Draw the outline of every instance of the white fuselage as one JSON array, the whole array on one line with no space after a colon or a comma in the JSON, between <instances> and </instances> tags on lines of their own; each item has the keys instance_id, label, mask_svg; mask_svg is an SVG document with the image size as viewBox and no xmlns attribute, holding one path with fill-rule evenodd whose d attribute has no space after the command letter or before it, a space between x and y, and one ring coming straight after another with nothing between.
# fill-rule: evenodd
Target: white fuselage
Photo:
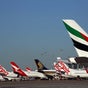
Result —
<instances>
[{"instance_id":1,"label":"white fuselage","mask_svg":"<svg viewBox=\"0 0 88 88\"><path fill-rule=\"evenodd\" d=\"M82 67L80 68L79 64L74 64L70 63L69 62L69 66L68 63L66 64L65 65L68 70L69 68L69 72L64 74L69 77L75 77L88 78L88 74L86 70L84 70L86 69ZM75 69L74 67L75 65Z\"/></svg>"},{"instance_id":2,"label":"white fuselage","mask_svg":"<svg viewBox=\"0 0 88 88\"><path fill-rule=\"evenodd\" d=\"M13 72L7 72L9 73L5 76L3 76L4 79L11 80L15 80L22 79L16 76L18 75Z\"/></svg>"},{"instance_id":3,"label":"white fuselage","mask_svg":"<svg viewBox=\"0 0 88 88\"><path fill-rule=\"evenodd\" d=\"M88 74L85 69L69 69L70 71L68 74L68 76L77 77L87 78L88 76Z\"/></svg>"},{"instance_id":4,"label":"white fuselage","mask_svg":"<svg viewBox=\"0 0 88 88\"><path fill-rule=\"evenodd\" d=\"M29 77L36 77L43 78L47 78L43 73L35 71L24 71L25 74Z\"/></svg>"}]
</instances>

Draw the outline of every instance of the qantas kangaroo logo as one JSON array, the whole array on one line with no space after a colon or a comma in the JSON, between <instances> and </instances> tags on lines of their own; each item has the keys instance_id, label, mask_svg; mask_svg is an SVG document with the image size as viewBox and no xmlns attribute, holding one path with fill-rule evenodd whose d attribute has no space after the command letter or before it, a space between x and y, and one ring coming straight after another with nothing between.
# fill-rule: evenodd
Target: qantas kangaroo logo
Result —
<instances>
[{"instance_id":1,"label":"qantas kangaroo logo","mask_svg":"<svg viewBox=\"0 0 88 88\"><path fill-rule=\"evenodd\" d=\"M18 65L14 62L10 62L14 72L16 72L22 76L27 76L24 71L20 69Z\"/></svg>"},{"instance_id":2,"label":"qantas kangaroo logo","mask_svg":"<svg viewBox=\"0 0 88 88\"><path fill-rule=\"evenodd\" d=\"M16 72L20 69L19 68L14 62L11 62L11 65L15 73Z\"/></svg>"}]
</instances>

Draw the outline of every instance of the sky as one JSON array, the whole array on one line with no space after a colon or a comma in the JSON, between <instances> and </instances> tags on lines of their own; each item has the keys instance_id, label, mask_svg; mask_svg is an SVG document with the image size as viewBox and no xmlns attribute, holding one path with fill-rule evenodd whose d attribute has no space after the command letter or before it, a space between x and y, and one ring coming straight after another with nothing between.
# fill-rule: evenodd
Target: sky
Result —
<instances>
[{"instance_id":1,"label":"sky","mask_svg":"<svg viewBox=\"0 0 88 88\"><path fill-rule=\"evenodd\" d=\"M34 59L38 59L42 62L49 68L51 69L53 66L53 62L57 60L56 59L57 57L61 57L62 59L66 59L70 57L74 57L78 55L77 54L73 46L73 44L70 38L62 21L62 19L74 19L88 34L88 0L0 0L0 64L4 66L7 70L11 70L10 61L14 61L23 69L25 69L26 66L28 66L33 69L36 69L36 66L34 62Z\"/></svg>"}]
</instances>

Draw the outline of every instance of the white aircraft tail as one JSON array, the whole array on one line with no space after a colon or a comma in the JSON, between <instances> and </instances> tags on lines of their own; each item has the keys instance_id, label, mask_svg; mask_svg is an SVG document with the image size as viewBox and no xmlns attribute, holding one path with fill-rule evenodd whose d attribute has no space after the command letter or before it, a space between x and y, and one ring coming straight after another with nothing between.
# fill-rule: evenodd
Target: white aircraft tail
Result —
<instances>
[{"instance_id":1,"label":"white aircraft tail","mask_svg":"<svg viewBox=\"0 0 88 88\"><path fill-rule=\"evenodd\" d=\"M77 23L73 20L65 19L67 20L63 20L63 22L72 40L75 48L79 57L88 57L88 35Z\"/></svg>"}]
</instances>

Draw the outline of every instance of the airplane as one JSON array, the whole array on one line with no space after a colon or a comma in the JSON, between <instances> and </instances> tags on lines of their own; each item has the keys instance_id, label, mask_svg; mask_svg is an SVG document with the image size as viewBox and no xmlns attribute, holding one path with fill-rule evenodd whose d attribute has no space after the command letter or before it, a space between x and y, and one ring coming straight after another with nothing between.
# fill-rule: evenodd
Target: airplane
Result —
<instances>
[{"instance_id":1,"label":"airplane","mask_svg":"<svg viewBox=\"0 0 88 88\"><path fill-rule=\"evenodd\" d=\"M12 61L13 62L10 62L12 68L14 73L15 73L21 76L26 79L34 78L37 79L35 78L43 79L47 79L47 77L42 73L35 71L33 71L29 70L28 66L26 69L27 71L22 70L16 63Z\"/></svg>"},{"instance_id":2,"label":"airplane","mask_svg":"<svg viewBox=\"0 0 88 88\"><path fill-rule=\"evenodd\" d=\"M59 73L60 78L64 77L67 78L78 78L79 79L84 78L88 78L88 69L85 68L80 66L79 64L75 63L75 64L68 61L69 60L64 60L60 59L56 62L54 62L54 66L55 70Z\"/></svg>"},{"instance_id":3,"label":"airplane","mask_svg":"<svg viewBox=\"0 0 88 88\"><path fill-rule=\"evenodd\" d=\"M48 79L52 80L56 77L54 76L57 76L56 70L53 69L49 69L43 65L43 63L39 60L38 59L34 59L35 63L37 67L38 72L44 73L48 78Z\"/></svg>"},{"instance_id":4,"label":"airplane","mask_svg":"<svg viewBox=\"0 0 88 88\"><path fill-rule=\"evenodd\" d=\"M0 78L3 78L4 80L15 81L13 80L17 81L15 80L20 80L20 79L17 74L16 74L12 72L7 71L1 64L0 67L0 74L2 77Z\"/></svg>"},{"instance_id":5,"label":"airplane","mask_svg":"<svg viewBox=\"0 0 88 88\"><path fill-rule=\"evenodd\" d=\"M71 19L64 19L63 22L67 30L67 31L73 42L74 47L78 55L78 57L74 57L74 59L77 63L81 63L82 64L86 67L88 67L88 34L82 29L84 28L82 28L76 23L77 22ZM73 58L72 59L73 61Z\"/></svg>"}]
</instances>

